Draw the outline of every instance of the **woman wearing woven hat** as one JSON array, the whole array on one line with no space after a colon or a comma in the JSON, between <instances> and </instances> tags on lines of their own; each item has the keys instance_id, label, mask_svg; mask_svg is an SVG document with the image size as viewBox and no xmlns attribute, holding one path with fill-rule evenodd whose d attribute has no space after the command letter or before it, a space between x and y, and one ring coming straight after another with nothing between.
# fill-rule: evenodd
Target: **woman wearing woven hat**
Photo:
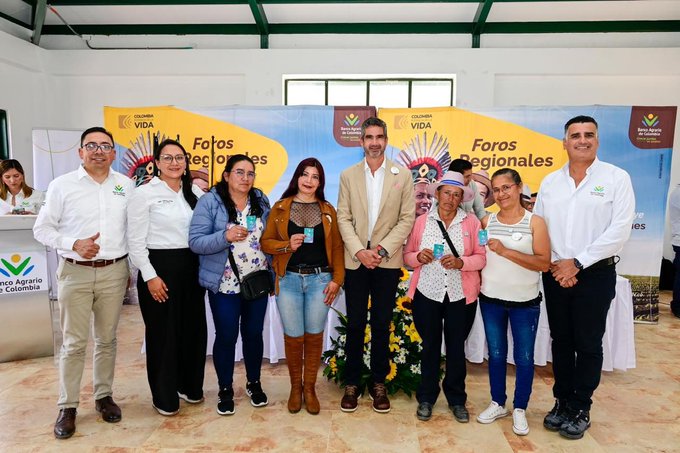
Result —
<instances>
[{"instance_id":1,"label":"woman wearing woven hat","mask_svg":"<svg viewBox=\"0 0 680 453\"><path fill-rule=\"evenodd\" d=\"M438 203L430 213L417 218L404 251L404 262L414 269L408 294L413 300L413 315L416 328L422 338L421 367L421 381L416 393L418 402L417 417L421 420L429 420L440 390L439 377L442 331L442 321L446 351L446 369L442 387L446 398L456 420L462 423L469 422L469 414L465 406L467 396L465 390L466 371L464 345L466 338L466 327L465 305L476 301L480 286L479 270L486 264L485 249L477 241L480 223L474 213L468 215L460 206L461 202L470 201L474 196L472 190L466 185L462 174L449 171L444 174L441 181L429 185L429 190Z\"/></svg>"},{"instance_id":2,"label":"woman wearing woven hat","mask_svg":"<svg viewBox=\"0 0 680 453\"><path fill-rule=\"evenodd\" d=\"M476 418L479 423L487 424L510 414L506 407L506 375L508 346L507 327L510 321L513 340L513 356L516 367L516 374L513 407L513 431L518 435L526 435L529 431L525 413L531 392L534 369L534 349L542 296L539 291L540 271L547 271L550 265L550 241L544 220L525 209L520 202L523 185L519 175L514 169L504 168L495 172L492 177L492 188L500 211L484 218L481 223L488 231L487 265L482 271L482 286L480 296L480 307L484 323L489 355L489 377L492 401L488 407Z\"/></svg>"}]
</instances>

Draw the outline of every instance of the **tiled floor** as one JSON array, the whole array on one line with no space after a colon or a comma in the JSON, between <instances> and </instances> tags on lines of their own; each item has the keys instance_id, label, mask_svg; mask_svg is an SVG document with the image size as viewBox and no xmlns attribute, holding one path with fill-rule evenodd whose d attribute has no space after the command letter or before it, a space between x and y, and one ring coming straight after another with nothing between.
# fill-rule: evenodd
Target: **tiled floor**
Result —
<instances>
[{"instance_id":1,"label":"tiled floor","mask_svg":"<svg viewBox=\"0 0 680 453\"><path fill-rule=\"evenodd\" d=\"M511 416L489 425L456 423L441 399L430 422L419 422L415 416L416 402L401 394L392 398L393 408L390 414L374 414L367 398L361 400L357 413L345 414L339 410L340 389L320 377L319 392L323 410L316 417L303 412L293 415L287 413L288 378L285 363L263 365L263 385L269 396L270 406L256 409L250 406L244 387L244 369L239 363L236 373L236 415L222 418L215 411L217 392L215 375L210 358L206 364L206 402L196 406L182 405L179 416L167 418L159 415L152 409L145 373L145 360L140 351L143 335L143 324L137 306L125 305L119 329L119 350L113 396L123 409L123 420L117 424L103 423L94 410L90 361L86 369L76 434L69 440L56 440L51 433L56 416L57 374L53 357L0 364L0 452L45 451L75 452L96 451L278 451L336 452L353 451L390 452L445 451L514 452L600 451L623 452L680 452L680 320L671 315L668 306L669 293L664 293L659 325L636 325L637 368L626 372L604 372L591 414L594 424L581 441L570 441L542 428L542 416L554 404L551 395L552 375L550 367L538 367L528 414L531 431L525 438L513 435ZM474 418L488 403L487 365L468 364L468 406Z\"/></svg>"}]
</instances>

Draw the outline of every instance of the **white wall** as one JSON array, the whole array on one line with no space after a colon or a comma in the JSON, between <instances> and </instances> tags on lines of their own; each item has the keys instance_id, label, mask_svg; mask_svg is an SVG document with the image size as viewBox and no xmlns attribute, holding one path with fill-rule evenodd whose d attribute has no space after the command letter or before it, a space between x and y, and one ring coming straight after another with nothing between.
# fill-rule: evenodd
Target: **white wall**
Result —
<instances>
[{"instance_id":1,"label":"white wall","mask_svg":"<svg viewBox=\"0 0 680 453\"><path fill-rule=\"evenodd\" d=\"M217 106L235 104L258 105L280 105L282 98L282 75L287 74L388 74L392 73L457 74L457 106L464 108L522 105L576 105L603 104L626 105L680 105L680 48L665 48L549 49L545 48L509 49L495 48L355 49L180 50L127 51L45 50L0 31L0 108L7 110L10 118L13 153L31 172L31 128L38 127L77 129L103 123L102 106L138 106L168 104L191 106ZM672 183L680 183L680 158L675 158L672 167ZM675 143L676 155L680 155L680 120L676 126Z\"/></svg>"}]
</instances>

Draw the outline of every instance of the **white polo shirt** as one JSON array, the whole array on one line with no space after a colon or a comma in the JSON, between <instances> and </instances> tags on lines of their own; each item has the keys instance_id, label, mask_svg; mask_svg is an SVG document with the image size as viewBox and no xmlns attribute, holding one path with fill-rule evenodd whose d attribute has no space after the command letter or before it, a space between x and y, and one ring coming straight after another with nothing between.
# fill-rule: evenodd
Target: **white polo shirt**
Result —
<instances>
[{"instance_id":1,"label":"white polo shirt","mask_svg":"<svg viewBox=\"0 0 680 453\"><path fill-rule=\"evenodd\" d=\"M57 250L62 257L83 261L84 259L71 249L77 239L86 239L100 232L100 237L95 241L101 248L94 259L116 259L128 253L126 233L127 211L128 202L134 189L134 183L127 177L112 170L100 185L80 166L77 170L58 177L49 184L44 207L40 211L33 229L36 240Z\"/></svg>"},{"instance_id":2,"label":"white polo shirt","mask_svg":"<svg viewBox=\"0 0 680 453\"><path fill-rule=\"evenodd\" d=\"M177 193L158 177L154 177L146 184L139 187L134 190L129 203L128 230L128 239L130 258L133 265L141 270L144 281L148 281L158 275L148 259L148 249L181 249L188 248L188 233L193 211L183 195L182 189ZM205 193L194 184L191 191L199 198Z\"/></svg>"},{"instance_id":3,"label":"white polo shirt","mask_svg":"<svg viewBox=\"0 0 680 453\"><path fill-rule=\"evenodd\" d=\"M540 186L534 212L544 218L547 224L551 243L552 261L563 259L576 258L585 268L601 260L612 256L620 251L630 235L635 212L635 199L631 181L627 172L611 164L596 159L586 171L586 175L577 188L574 180L569 174L569 163L545 177Z\"/></svg>"}]
</instances>

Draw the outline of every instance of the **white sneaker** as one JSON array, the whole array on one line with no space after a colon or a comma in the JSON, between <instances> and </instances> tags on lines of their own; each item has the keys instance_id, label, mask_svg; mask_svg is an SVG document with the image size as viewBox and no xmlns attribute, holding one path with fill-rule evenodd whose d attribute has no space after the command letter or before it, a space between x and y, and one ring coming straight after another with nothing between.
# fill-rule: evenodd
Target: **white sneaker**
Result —
<instances>
[{"instance_id":1,"label":"white sneaker","mask_svg":"<svg viewBox=\"0 0 680 453\"><path fill-rule=\"evenodd\" d=\"M497 419L509 415L508 411L505 407L498 404L496 402L492 401L488 407L482 412L478 415L477 419L478 423L487 424L491 423Z\"/></svg>"},{"instance_id":2,"label":"white sneaker","mask_svg":"<svg viewBox=\"0 0 680 453\"><path fill-rule=\"evenodd\" d=\"M179 413L179 410L173 411L172 412L161 409L152 404L153 408L160 414L164 416L168 416L168 417L176 415Z\"/></svg>"},{"instance_id":3,"label":"white sneaker","mask_svg":"<svg viewBox=\"0 0 680 453\"><path fill-rule=\"evenodd\" d=\"M523 436L529 434L529 428L528 423L526 418L526 414L524 409L513 409L513 432L518 435Z\"/></svg>"}]
</instances>

